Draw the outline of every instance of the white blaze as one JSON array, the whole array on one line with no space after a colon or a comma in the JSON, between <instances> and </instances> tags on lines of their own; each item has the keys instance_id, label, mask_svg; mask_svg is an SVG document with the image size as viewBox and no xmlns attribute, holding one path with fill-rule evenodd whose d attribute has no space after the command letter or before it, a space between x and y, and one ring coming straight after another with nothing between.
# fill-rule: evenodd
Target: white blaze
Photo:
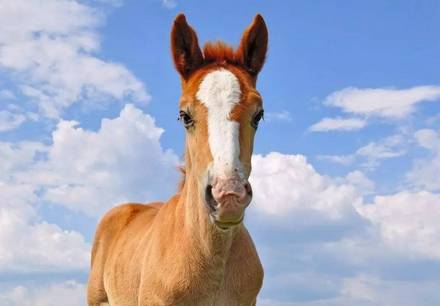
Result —
<instances>
[{"instance_id":1,"label":"white blaze","mask_svg":"<svg viewBox=\"0 0 440 306\"><path fill-rule=\"evenodd\" d=\"M224 176L231 176L236 168L241 175L241 168L239 158L240 151L239 138L239 123L235 121L230 120L230 114L233 108L239 103L241 94L240 84L236 76L226 69L220 69L207 74L201 83L196 96L199 101L207 107L208 111L208 139L211 153L213 157L213 171L215 175Z\"/></svg>"}]
</instances>

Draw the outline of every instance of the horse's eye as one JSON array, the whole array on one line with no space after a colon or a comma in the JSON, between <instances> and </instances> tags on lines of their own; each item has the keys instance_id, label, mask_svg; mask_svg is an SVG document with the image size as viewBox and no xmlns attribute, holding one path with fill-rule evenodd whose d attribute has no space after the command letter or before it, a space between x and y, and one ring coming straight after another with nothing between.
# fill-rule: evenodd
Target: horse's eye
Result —
<instances>
[{"instance_id":1,"label":"horse's eye","mask_svg":"<svg viewBox=\"0 0 440 306\"><path fill-rule=\"evenodd\" d=\"M264 119L264 110L261 110L257 112L253 117L251 123L251 124L256 130L258 127L258 125L261 119Z\"/></svg>"},{"instance_id":2,"label":"horse's eye","mask_svg":"<svg viewBox=\"0 0 440 306\"><path fill-rule=\"evenodd\" d=\"M186 112L184 111L180 111L179 116L179 120L182 121L186 129L194 125L194 122L190 115Z\"/></svg>"}]
</instances>

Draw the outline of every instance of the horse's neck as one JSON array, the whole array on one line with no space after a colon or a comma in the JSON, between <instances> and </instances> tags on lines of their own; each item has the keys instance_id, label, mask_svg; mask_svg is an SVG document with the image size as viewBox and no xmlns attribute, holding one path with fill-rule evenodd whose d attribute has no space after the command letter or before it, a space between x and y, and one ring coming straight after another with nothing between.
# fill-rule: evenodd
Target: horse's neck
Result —
<instances>
[{"instance_id":1,"label":"horse's neck","mask_svg":"<svg viewBox=\"0 0 440 306\"><path fill-rule=\"evenodd\" d=\"M209 218L209 216L199 190L196 179L188 176L182 189L180 198L177 207L178 215L182 216L181 230L186 239L190 251L193 258L198 258L206 264L212 264L216 265L222 262L225 263L229 255L232 242L236 233L237 229L226 231L220 230L213 225Z\"/></svg>"}]
</instances>

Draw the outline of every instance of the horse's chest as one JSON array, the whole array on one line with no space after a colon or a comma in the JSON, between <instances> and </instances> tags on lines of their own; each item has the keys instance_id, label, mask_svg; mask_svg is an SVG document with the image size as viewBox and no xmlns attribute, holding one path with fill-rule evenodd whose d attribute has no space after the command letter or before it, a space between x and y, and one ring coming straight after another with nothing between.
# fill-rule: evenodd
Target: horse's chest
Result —
<instances>
[{"instance_id":1,"label":"horse's chest","mask_svg":"<svg viewBox=\"0 0 440 306\"><path fill-rule=\"evenodd\" d=\"M252 305L252 301L256 297L247 295L242 296L243 288L241 288L244 283L239 277L240 271L231 271L224 267L216 269L211 269L202 274L192 275L184 280L182 278L178 281L168 283L163 278L160 285L148 282L144 283L144 290L140 289L141 299L142 303L138 306L164 305L183 306L219 306ZM254 286L251 282L247 282L245 286L259 287L258 283Z\"/></svg>"},{"instance_id":2,"label":"horse's chest","mask_svg":"<svg viewBox=\"0 0 440 306\"><path fill-rule=\"evenodd\" d=\"M252 305L256 295L261 285L258 281L258 277L253 279L245 276L251 274L250 271L242 271L239 269L232 269L228 267L212 271L205 275L191 281L191 285L182 292L176 296L176 299L168 305L224 306Z\"/></svg>"}]
</instances>

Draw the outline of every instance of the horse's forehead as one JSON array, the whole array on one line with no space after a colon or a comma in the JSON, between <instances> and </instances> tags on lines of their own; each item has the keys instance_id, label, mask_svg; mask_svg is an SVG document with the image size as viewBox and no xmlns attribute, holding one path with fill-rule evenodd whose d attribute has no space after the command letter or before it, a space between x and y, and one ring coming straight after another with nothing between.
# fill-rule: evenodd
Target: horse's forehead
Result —
<instances>
[{"instance_id":1,"label":"horse's forehead","mask_svg":"<svg viewBox=\"0 0 440 306\"><path fill-rule=\"evenodd\" d=\"M241 85L238 77L231 71L224 68L220 68L207 73L202 77L196 92L196 96L197 100L210 110L230 113L229 112L233 109L235 105L239 104L241 99L242 91Z\"/></svg>"},{"instance_id":2,"label":"horse's forehead","mask_svg":"<svg viewBox=\"0 0 440 306\"><path fill-rule=\"evenodd\" d=\"M196 104L201 104L204 108L206 106L197 96L200 91L200 94L210 92L219 94L225 96L228 92L232 92L235 96L239 89L240 91L240 98L244 99L247 93L252 90L252 86L244 72L240 71L240 69L231 65L208 65L194 72L191 77L187 81L183 83L182 90L182 94L180 102L180 106L183 107Z\"/></svg>"}]
</instances>

